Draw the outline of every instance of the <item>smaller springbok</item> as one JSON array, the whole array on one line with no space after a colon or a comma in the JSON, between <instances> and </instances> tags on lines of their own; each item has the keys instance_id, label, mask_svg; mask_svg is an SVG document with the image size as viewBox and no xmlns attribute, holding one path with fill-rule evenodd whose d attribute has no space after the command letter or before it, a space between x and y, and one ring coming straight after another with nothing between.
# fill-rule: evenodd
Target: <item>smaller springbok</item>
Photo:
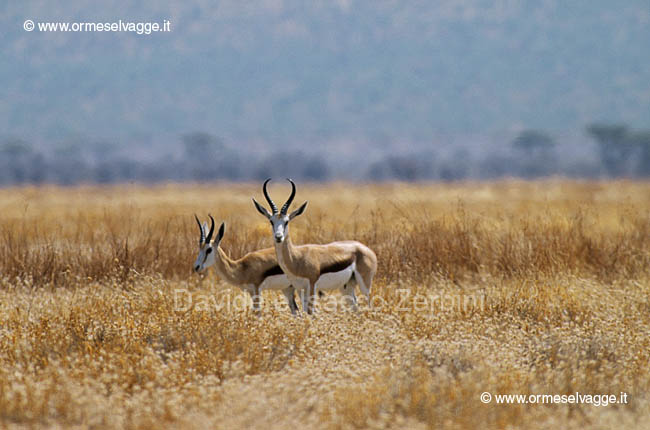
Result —
<instances>
[{"instance_id":1,"label":"smaller springbok","mask_svg":"<svg viewBox=\"0 0 650 430\"><path fill-rule=\"evenodd\" d=\"M322 245L312 244L294 246L289 237L288 225L290 221L304 212L307 202L303 203L300 207L289 215L286 214L296 194L296 187L293 181L288 179L292 186L291 195L279 211L267 192L268 178L263 185L263 193L272 211L272 215L253 198L256 209L271 222L278 264L288 276L293 285L301 287L303 312L305 308L310 315L313 311L316 292L342 288L344 294L351 299L353 306L356 310L355 282L368 299L373 280L377 267L377 259L375 253L362 243L355 241L340 241ZM305 285L308 295L304 294Z\"/></svg>"},{"instance_id":2,"label":"smaller springbok","mask_svg":"<svg viewBox=\"0 0 650 430\"><path fill-rule=\"evenodd\" d=\"M294 296L294 289L291 283L278 264L274 248L268 248L248 253L238 260L231 259L219 246L225 232L225 223L222 223L215 239L211 240L214 232L215 222L210 214L211 224L209 231L206 237L207 223L201 224L197 216L195 215L200 230L199 253L193 268L198 274L214 264L217 273L223 280L249 293L253 302L253 309L258 313L260 309L260 294L262 290L282 290L286 298L292 314L296 315L297 307Z\"/></svg>"}]
</instances>

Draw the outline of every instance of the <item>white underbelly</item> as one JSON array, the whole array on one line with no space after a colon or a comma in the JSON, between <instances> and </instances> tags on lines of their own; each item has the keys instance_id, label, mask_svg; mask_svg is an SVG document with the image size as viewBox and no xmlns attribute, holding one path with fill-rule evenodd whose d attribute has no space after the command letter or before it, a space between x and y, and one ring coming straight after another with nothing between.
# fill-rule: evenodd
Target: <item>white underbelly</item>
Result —
<instances>
[{"instance_id":1,"label":"white underbelly","mask_svg":"<svg viewBox=\"0 0 650 430\"><path fill-rule=\"evenodd\" d=\"M345 269L341 271L322 274L318 279L316 283L316 290L318 291L339 289L343 287L350 279L353 273L356 264L353 263Z\"/></svg>"},{"instance_id":2,"label":"white underbelly","mask_svg":"<svg viewBox=\"0 0 650 430\"><path fill-rule=\"evenodd\" d=\"M289 287L291 283L288 278L284 273L279 275L274 275L266 277L260 286L260 290L283 290Z\"/></svg>"}]
</instances>

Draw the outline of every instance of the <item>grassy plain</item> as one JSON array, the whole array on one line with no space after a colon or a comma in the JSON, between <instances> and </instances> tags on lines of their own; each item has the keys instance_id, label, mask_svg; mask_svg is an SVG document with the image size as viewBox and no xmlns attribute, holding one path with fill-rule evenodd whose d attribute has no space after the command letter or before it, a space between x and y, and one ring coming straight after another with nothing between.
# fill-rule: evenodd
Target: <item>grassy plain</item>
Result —
<instances>
[{"instance_id":1,"label":"grassy plain","mask_svg":"<svg viewBox=\"0 0 650 430\"><path fill-rule=\"evenodd\" d=\"M228 225L222 245L234 258L254 249L271 246L270 226L254 209L249 197L261 198L259 185L77 187L16 188L0 190L0 427L123 428L375 428L647 428L650 415L650 183L633 182L545 181L422 185L299 185L295 204L310 200L306 213L291 224L293 243L321 243L342 239L361 240L377 252L379 268L372 292L373 308L364 303L358 313L324 306L336 293L323 299L315 317L292 317L286 307L266 306L259 317L240 306L248 297L223 283L212 271L202 277L191 272L197 249L198 231L192 214L205 218L208 212ZM627 394L627 403L598 406L587 404L496 404L496 394L575 394ZM275 183L270 190L278 202L287 197L288 185ZM283 300L278 293L265 292L267 302ZM180 290L186 307L191 296L193 306L179 312ZM494 397L488 405L479 400L483 391Z\"/></svg>"}]
</instances>

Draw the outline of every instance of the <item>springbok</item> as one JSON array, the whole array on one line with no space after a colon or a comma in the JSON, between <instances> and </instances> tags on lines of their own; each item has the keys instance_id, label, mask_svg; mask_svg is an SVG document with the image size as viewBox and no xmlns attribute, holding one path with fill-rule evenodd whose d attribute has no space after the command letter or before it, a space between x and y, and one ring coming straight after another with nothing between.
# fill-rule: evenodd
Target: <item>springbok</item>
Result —
<instances>
[{"instance_id":1,"label":"springbok","mask_svg":"<svg viewBox=\"0 0 650 430\"><path fill-rule=\"evenodd\" d=\"M211 240L214 232L215 222L210 214L211 226L206 237L207 223L201 224L197 216L195 215L200 231L199 252L193 269L199 273L214 265L218 275L229 284L236 286L250 294L253 302L253 309L258 313L260 309L260 296L261 290L282 290L286 298L292 314L296 315L297 307L294 296L294 289L287 276L277 263L276 252L272 247L248 253L238 260L231 259L219 246L225 232L225 223L222 223L215 239Z\"/></svg>"},{"instance_id":2,"label":"springbok","mask_svg":"<svg viewBox=\"0 0 650 430\"><path fill-rule=\"evenodd\" d=\"M292 179L287 179L292 185L291 195L279 211L266 190L270 178L263 183L263 193L272 211L272 214L253 198L254 204L258 211L271 222L278 264L288 276L293 285L300 286L303 310L312 313L316 292L323 290L341 289L356 310L355 282L369 300L372 281L377 269L377 259L375 253L362 243L355 241L341 241L324 244L293 245L289 236L288 225L290 221L304 212L308 202L303 203L298 209L287 215L288 210L296 194L296 187ZM303 294L306 285L307 294Z\"/></svg>"}]
</instances>

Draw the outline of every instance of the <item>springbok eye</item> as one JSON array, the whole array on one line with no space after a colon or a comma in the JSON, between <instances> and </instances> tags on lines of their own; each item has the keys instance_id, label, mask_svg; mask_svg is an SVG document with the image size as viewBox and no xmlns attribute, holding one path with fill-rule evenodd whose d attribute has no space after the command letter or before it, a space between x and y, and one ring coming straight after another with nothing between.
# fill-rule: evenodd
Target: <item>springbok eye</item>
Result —
<instances>
[{"instance_id":1,"label":"springbok eye","mask_svg":"<svg viewBox=\"0 0 650 430\"><path fill-rule=\"evenodd\" d=\"M212 248L211 247L206 250L206 255L210 254L212 252Z\"/></svg>"}]
</instances>

